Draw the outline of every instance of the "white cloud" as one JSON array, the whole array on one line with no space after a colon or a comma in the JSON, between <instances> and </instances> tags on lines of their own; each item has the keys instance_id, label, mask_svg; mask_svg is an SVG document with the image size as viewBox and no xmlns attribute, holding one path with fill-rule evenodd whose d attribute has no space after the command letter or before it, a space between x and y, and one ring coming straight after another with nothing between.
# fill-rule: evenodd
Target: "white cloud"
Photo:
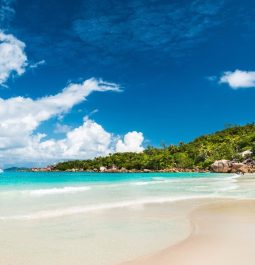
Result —
<instances>
[{"instance_id":1,"label":"white cloud","mask_svg":"<svg viewBox=\"0 0 255 265\"><path fill-rule=\"evenodd\" d=\"M41 60L37 62L29 65L29 68L33 68L31 69L38 68L40 66L45 64L47 62L45 60Z\"/></svg>"},{"instance_id":2,"label":"white cloud","mask_svg":"<svg viewBox=\"0 0 255 265\"><path fill-rule=\"evenodd\" d=\"M85 159L92 158L99 155L106 155L112 151L111 146L113 136L109 133L104 130L102 126L91 120L85 118L82 125L72 130L67 133L65 138L58 140L53 139L45 140L39 137L35 139L30 138L29 144L19 149L14 150L11 156L16 156L16 159L18 159L17 155L22 152L22 161L24 161L24 157L28 162L38 162L38 161L47 163L47 162L63 160L70 159Z\"/></svg>"},{"instance_id":3,"label":"white cloud","mask_svg":"<svg viewBox=\"0 0 255 265\"><path fill-rule=\"evenodd\" d=\"M2 164L15 165L29 164L33 163L35 165L42 165L70 159L86 159L93 158L97 156L104 156L110 153L119 152L139 152L143 151L142 145L143 139L142 133L132 132L126 134L123 141L113 134L108 132L100 125L94 121L85 117L82 125L68 132L65 138L58 140L54 139L44 140L45 135L41 134L30 136L25 146L6 149L0 152L0 160ZM124 145L120 145L121 142Z\"/></svg>"},{"instance_id":4,"label":"white cloud","mask_svg":"<svg viewBox=\"0 0 255 265\"><path fill-rule=\"evenodd\" d=\"M24 50L25 48L25 44L10 34L6 34L0 31L0 85L4 84L11 75L12 74L22 75L25 71L25 69L27 65L27 57Z\"/></svg>"},{"instance_id":5,"label":"white cloud","mask_svg":"<svg viewBox=\"0 0 255 265\"><path fill-rule=\"evenodd\" d=\"M47 96L39 99L35 99L20 97L5 99L0 99L0 164L7 164L9 165L33 163L43 165L61 160L72 159L85 159L114 152L126 152L128 151L139 152L143 150L142 146L143 138L142 133L132 132L125 134L123 141L113 134L108 132L99 124L85 116L82 126L72 129L66 125L56 126L64 130L65 136L61 140L53 139L47 139L47 135L43 134L37 132L39 125L53 117L64 115L74 106L85 100L88 95L94 91L120 91L118 85L94 79L89 79L80 84L70 84L61 92L52 96Z\"/></svg>"},{"instance_id":6,"label":"white cloud","mask_svg":"<svg viewBox=\"0 0 255 265\"><path fill-rule=\"evenodd\" d=\"M130 132L125 135L123 140L118 140L116 144L116 152L141 152L145 149L142 146L143 140L144 142L144 137L142 133L140 132L132 131L134 132Z\"/></svg>"},{"instance_id":7,"label":"white cloud","mask_svg":"<svg viewBox=\"0 0 255 265\"><path fill-rule=\"evenodd\" d=\"M105 155L111 152L111 145L113 138L112 134L108 133L102 126L91 120L85 117L83 125L67 133L66 138L62 140L54 142L55 146L62 149L62 158L68 159L79 158L91 158L100 155Z\"/></svg>"},{"instance_id":8,"label":"white cloud","mask_svg":"<svg viewBox=\"0 0 255 265\"><path fill-rule=\"evenodd\" d=\"M71 126L70 126L63 124L57 123L54 130L54 133L66 133L70 131L71 131Z\"/></svg>"},{"instance_id":9,"label":"white cloud","mask_svg":"<svg viewBox=\"0 0 255 265\"><path fill-rule=\"evenodd\" d=\"M220 83L227 83L231 88L235 89L244 88L248 88L255 87L255 71L247 71L235 70L234 72L230 72L230 71L224 73L224 74L220 79Z\"/></svg>"},{"instance_id":10,"label":"white cloud","mask_svg":"<svg viewBox=\"0 0 255 265\"><path fill-rule=\"evenodd\" d=\"M94 91L119 91L117 84L106 83L102 81L94 79L89 79L80 84L70 84L60 93L53 96L49 96L34 100L30 98L18 97L7 99L0 99L0 149L8 148L27 144L26 140L41 123L53 117L67 112L75 105L85 100L88 95Z\"/></svg>"}]
</instances>

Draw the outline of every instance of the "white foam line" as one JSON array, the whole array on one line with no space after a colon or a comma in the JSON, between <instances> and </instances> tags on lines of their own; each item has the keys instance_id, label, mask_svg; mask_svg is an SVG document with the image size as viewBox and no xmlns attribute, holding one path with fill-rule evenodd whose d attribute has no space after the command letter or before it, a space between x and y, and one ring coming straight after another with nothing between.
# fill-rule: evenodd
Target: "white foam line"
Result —
<instances>
[{"instance_id":1,"label":"white foam line","mask_svg":"<svg viewBox=\"0 0 255 265\"><path fill-rule=\"evenodd\" d=\"M154 185L166 183L172 183L177 181L169 180L154 180L152 181L139 181L130 183L130 185L135 186L141 186L150 185Z\"/></svg>"},{"instance_id":2,"label":"white foam line","mask_svg":"<svg viewBox=\"0 0 255 265\"><path fill-rule=\"evenodd\" d=\"M68 187L57 188L43 189L30 190L26 190L21 192L23 194L28 194L32 196L37 196L54 195L72 193L74 193L87 191L91 189L92 188L88 186L74 187L75 186L71 187L66 186Z\"/></svg>"},{"instance_id":3,"label":"white foam line","mask_svg":"<svg viewBox=\"0 0 255 265\"><path fill-rule=\"evenodd\" d=\"M154 204L160 204L187 200L196 199L219 198L214 195L208 195L206 196L195 196L175 197L177 198L170 197L152 198L148 198L137 200L133 200L120 202L100 204L100 205L85 206L72 207L70 208L53 210L36 212L31 214L24 215L8 216L4 216L0 217L0 220L37 220L54 218L73 215L80 214L95 212L109 210L124 208L130 208L143 205Z\"/></svg>"}]
</instances>

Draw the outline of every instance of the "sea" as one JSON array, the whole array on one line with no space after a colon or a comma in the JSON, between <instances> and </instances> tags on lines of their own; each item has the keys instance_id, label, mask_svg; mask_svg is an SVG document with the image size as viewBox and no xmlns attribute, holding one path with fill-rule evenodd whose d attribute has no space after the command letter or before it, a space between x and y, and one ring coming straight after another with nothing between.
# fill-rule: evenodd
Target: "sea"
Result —
<instances>
[{"instance_id":1,"label":"sea","mask_svg":"<svg viewBox=\"0 0 255 265\"><path fill-rule=\"evenodd\" d=\"M246 199L255 198L255 179L253 175L245 175L206 173L100 173L78 172L2 172L0 176L0 264L21 265L61 264L84 265L114 265L162 250L185 239L189 235L191 227L188 216L191 211L201 205L224 199Z\"/></svg>"}]
</instances>

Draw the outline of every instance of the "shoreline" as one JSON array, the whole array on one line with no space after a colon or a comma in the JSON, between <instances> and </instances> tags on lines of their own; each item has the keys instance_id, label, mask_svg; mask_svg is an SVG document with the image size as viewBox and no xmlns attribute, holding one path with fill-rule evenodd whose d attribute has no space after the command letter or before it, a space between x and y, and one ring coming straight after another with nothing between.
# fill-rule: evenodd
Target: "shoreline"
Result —
<instances>
[{"instance_id":1,"label":"shoreline","mask_svg":"<svg viewBox=\"0 0 255 265\"><path fill-rule=\"evenodd\" d=\"M100 170L96 169L92 170L86 170L74 168L66 170L57 170L50 167L46 168L34 168L22 170L6 170L6 172L46 172L44 173L51 172L62 172L60 173L68 172L75 173L75 172L79 173L83 172L88 173L209 173L222 174L220 173L229 174L250 174L255 173L255 167L253 168L243 168L239 166L241 165L237 165L235 169L231 170L212 170L208 168L203 169L195 168L175 168L156 170L145 169L141 170L131 169L130 170L124 169L108 169Z\"/></svg>"},{"instance_id":2,"label":"shoreline","mask_svg":"<svg viewBox=\"0 0 255 265\"><path fill-rule=\"evenodd\" d=\"M143 175L136 178L130 177L131 183L111 183L112 176L100 174L94 176L96 180L104 180L103 186L97 182L88 184L92 177L81 182L81 178L74 178L74 182L66 181L72 174L59 178L58 174L50 173L39 183L36 174L24 174L30 182L25 182L18 173L9 183L21 184L26 186L4 186L0 197L2 202L0 224L3 232L1 236L2 252L0 259L0 264L26 265L28 260L31 264L41 265L50 260L56 264L83 264L85 259L92 265L111 265L115 264L136 265L209 265L205 262L207 257L226 249L227 254L229 248L233 249L233 253L240 253L244 256L250 256L245 250L241 250L242 245L254 245L255 239L255 201L250 202L250 198L255 198L255 174L248 174L244 176L221 174L212 175L208 174L193 174L198 179L186 177L192 174L173 174L173 179L166 180L155 174ZM242 263L227 262L221 263L217 260L212 265L241 265ZM188 261L196 261L186 263L182 259L184 255L188 257ZM254 235L250 244L247 236ZM236 245L232 243L238 241L243 242ZM206 256L201 257L201 253L206 253ZM255 260L253 255L249 260ZM154 179L149 176L159 177ZM229 238L229 233L234 235ZM11 252L15 249L15 255ZM30 186L31 180L34 185ZM203 263L199 264L200 259ZM249 265L248 261L244 263Z\"/></svg>"},{"instance_id":3,"label":"shoreline","mask_svg":"<svg viewBox=\"0 0 255 265\"><path fill-rule=\"evenodd\" d=\"M107 170L103 171L97 170L80 170L76 169L68 170L61 171L63 170L49 170L42 168L35 168L37 169L20 170L12 171L8 171L8 170L5 172L41 172L45 173L50 172L55 172L66 173L64 172L71 173L82 173L80 172L89 173L215 173L215 174L220 173L222 172L215 172L208 169L203 169L199 170L195 169L179 169L173 168L175 169L154 170ZM228 174L233 174L233 172L225 172Z\"/></svg>"},{"instance_id":4,"label":"shoreline","mask_svg":"<svg viewBox=\"0 0 255 265\"><path fill-rule=\"evenodd\" d=\"M149 256L137 258L137 259L119 264L120 265L209 265L241 265L243 264L250 265L254 264L255 256L254 250L255 238L255 199L224 199L217 202L207 204L194 209L188 216L191 226L191 232L183 241Z\"/></svg>"}]
</instances>

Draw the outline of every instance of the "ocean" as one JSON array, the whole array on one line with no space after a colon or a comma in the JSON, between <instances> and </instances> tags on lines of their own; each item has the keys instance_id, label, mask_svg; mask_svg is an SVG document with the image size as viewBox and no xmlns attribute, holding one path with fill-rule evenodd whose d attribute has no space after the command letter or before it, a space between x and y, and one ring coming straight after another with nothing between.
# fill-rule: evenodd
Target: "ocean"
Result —
<instances>
[{"instance_id":1,"label":"ocean","mask_svg":"<svg viewBox=\"0 0 255 265\"><path fill-rule=\"evenodd\" d=\"M195 173L92 173L82 172L78 173L62 172L3 172L0 176L0 264L13 264L18 265L63 264L114 265L144 255L157 251L184 239L190 231L190 225L187 216L190 211L199 205L224 198L231 198L242 199L255 198L255 182L253 177L230 174Z\"/></svg>"}]
</instances>

